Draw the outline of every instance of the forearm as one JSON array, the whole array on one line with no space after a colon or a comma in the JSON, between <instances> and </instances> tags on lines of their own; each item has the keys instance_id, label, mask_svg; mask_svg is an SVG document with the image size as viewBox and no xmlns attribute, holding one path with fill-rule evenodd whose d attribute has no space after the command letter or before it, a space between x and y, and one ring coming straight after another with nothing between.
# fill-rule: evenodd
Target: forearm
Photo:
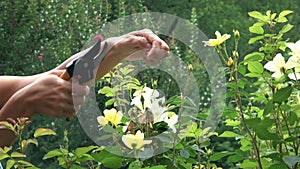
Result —
<instances>
[{"instance_id":1,"label":"forearm","mask_svg":"<svg viewBox=\"0 0 300 169\"><path fill-rule=\"evenodd\" d=\"M4 121L11 122L7 120L10 118L16 120L17 118L24 117L31 117L31 114L28 113L26 109L26 101L25 101L17 96L17 94L14 94L5 104L0 111L0 121ZM13 131L6 129L2 126L0 126L0 147L9 146L10 146L16 137L16 136Z\"/></svg>"},{"instance_id":2,"label":"forearm","mask_svg":"<svg viewBox=\"0 0 300 169\"><path fill-rule=\"evenodd\" d=\"M101 47L100 51L104 50L103 49L104 43L108 43L108 51L106 55L101 63L98 67L97 71L96 72L95 81L99 80L99 79L107 73L119 63L126 57L125 55L121 56L118 52L115 51L114 44L117 42L114 42L113 38L109 38L101 43ZM84 55L90 48L89 48L73 55L67 59L65 61L55 68L57 70L61 70L66 69L66 65L70 62Z\"/></svg>"},{"instance_id":3,"label":"forearm","mask_svg":"<svg viewBox=\"0 0 300 169\"><path fill-rule=\"evenodd\" d=\"M28 76L23 76L25 77L17 76L1 76L0 79L1 83L0 88L0 108L4 106L4 105L10 98L15 92L31 83L44 74L36 74L38 75Z\"/></svg>"}]
</instances>

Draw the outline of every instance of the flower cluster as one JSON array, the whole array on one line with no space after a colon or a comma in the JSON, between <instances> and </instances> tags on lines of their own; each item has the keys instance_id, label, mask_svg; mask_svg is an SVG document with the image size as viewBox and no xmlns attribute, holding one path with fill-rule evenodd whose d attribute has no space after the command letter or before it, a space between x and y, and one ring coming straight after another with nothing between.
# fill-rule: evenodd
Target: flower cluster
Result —
<instances>
[{"instance_id":1,"label":"flower cluster","mask_svg":"<svg viewBox=\"0 0 300 169\"><path fill-rule=\"evenodd\" d=\"M165 98L163 97L159 97L159 92L148 87L144 87L142 90L138 90L132 95L135 96L132 100L131 105L135 105L138 110L139 110L140 114L138 115L138 119L139 123L144 123L148 121L143 121L145 116L147 116L147 114L150 110L152 118L146 120L150 120L153 124L160 122L164 122L167 123L169 128L175 133L177 129L173 126L178 122L178 117L179 116L174 113L170 112L168 112L166 108L162 106L165 102Z\"/></svg>"},{"instance_id":2,"label":"flower cluster","mask_svg":"<svg viewBox=\"0 0 300 169\"><path fill-rule=\"evenodd\" d=\"M276 78L280 78L285 74L287 70L293 69L293 72L289 73L288 76L290 79L297 80L300 78L300 40L299 40L295 43L286 43L286 46L292 51L289 53L291 56L286 63L285 60L282 54L278 53L273 59L273 60L265 64L264 68L270 71L271 72L273 72L272 77Z\"/></svg>"},{"instance_id":3,"label":"flower cluster","mask_svg":"<svg viewBox=\"0 0 300 169\"><path fill-rule=\"evenodd\" d=\"M165 97L160 97L159 91L147 87L145 87L140 90L136 90L133 94L133 98L130 103L131 107L132 106L128 113L129 115L128 119L124 116L122 112L118 111L114 108L104 110L104 116L98 116L97 119L100 127L105 127L107 124L115 128L122 128L117 132L123 131L121 140L127 148L137 150L144 150L144 146L152 143L152 140L145 140L145 135L149 136L153 136L153 132L159 134L160 133L154 132L154 126L159 123L164 123L166 127L164 132L167 132L168 127L174 133L176 133L176 129L174 125L178 123L178 115L173 112L169 112L167 108L163 106L165 103Z\"/></svg>"}]
</instances>

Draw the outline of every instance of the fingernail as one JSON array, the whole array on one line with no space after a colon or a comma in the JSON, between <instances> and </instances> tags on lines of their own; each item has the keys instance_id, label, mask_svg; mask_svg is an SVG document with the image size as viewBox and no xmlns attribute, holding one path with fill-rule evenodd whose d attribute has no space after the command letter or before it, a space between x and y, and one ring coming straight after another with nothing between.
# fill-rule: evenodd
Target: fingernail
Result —
<instances>
[{"instance_id":1,"label":"fingernail","mask_svg":"<svg viewBox=\"0 0 300 169\"><path fill-rule=\"evenodd\" d=\"M147 43L146 46L147 48L151 48L152 46L152 44L151 43Z\"/></svg>"},{"instance_id":2,"label":"fingernail","mask_svg":"<svg viewBox=\"0 0 300 169\"><path fill-rule=\"evenodd\" d=\"M90 90L90 89L86 84L85 88L86 86L86 94L89 94Z\"/></svg>"}]
</instances>

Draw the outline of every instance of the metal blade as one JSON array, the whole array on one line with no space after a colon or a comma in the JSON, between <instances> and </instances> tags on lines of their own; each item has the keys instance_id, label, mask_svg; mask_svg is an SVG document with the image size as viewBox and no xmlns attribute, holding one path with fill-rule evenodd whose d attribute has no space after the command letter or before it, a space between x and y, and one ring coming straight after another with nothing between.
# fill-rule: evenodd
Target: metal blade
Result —
<instances>
[{"instance_id":1,"label":"metal blade","mask_svg":"<svg viewBox=\"0 0 300 169\"><path fill-rule=\"evenodd\" d=\"M99 40L93 45L95 46L91 46L93 47L89 49L88 52L83 55L82 58L89 60L91 60L91 62L94 58L99 52L101 45L101 40Z\"/></svg>"},{"instance_id":2,"label":"metal blade","mask_svg":"<svg viewBox=\"0 0 300 169\"><path fill-rule=\"evenodd\" d=\"M106 41L102 50L98 55L94 57L94 67L98 67L104 58L108 51L108 45Z\"/></svg>"}]
</instances>

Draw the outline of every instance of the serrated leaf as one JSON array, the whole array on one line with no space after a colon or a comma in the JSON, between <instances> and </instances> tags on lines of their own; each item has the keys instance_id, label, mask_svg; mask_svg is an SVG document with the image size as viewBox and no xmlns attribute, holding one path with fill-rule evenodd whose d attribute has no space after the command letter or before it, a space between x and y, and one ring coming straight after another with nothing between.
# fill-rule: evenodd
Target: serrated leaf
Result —
<instances>
[{"instance_id":1,"label":"serrated leaf","mask_svg":"<svg viewBox=\"0 0 300 169\"><path fill-rule=\"evenodd\" d=\"M273 97L273 101L276 103L281 103L287 100L290 96L293 90L294 89L290 86L287 86L287 87L279 89L274 95Z\"/></svg>"},{"instance_id":2,"label":"serrated leaf","mask_svg":"<svg viewBox=\"0 0 300 169\"><path fill-rule=\"evenodd\" d=\"M55 133L52 129L46 128L39 128L35 131L34 136L36 138L41 136L50 135L56 135L56 131Z\"/></svg>"},{"instance_id":3,"label":"serrated leaf","mask_svg":"<svg viewBox=\"0 0 300 169\"><path fill-rule=\"evenodd\" d=\"M264 21L265 20L265 16L261 13L257 11L250 11L252 12L248 12L248 15L254 18Z\"/></svg>"},{"instance_id":4,"label":"serrated leaf","mask_svg":"<svg viewBox=\"0 0 300 169\"><path fill-rule=\"evenodd\" d=\"M236 137L240 136L240 135L231 131L226 131L222 133L219 137Z\"/></svg>"}]
</instances>

